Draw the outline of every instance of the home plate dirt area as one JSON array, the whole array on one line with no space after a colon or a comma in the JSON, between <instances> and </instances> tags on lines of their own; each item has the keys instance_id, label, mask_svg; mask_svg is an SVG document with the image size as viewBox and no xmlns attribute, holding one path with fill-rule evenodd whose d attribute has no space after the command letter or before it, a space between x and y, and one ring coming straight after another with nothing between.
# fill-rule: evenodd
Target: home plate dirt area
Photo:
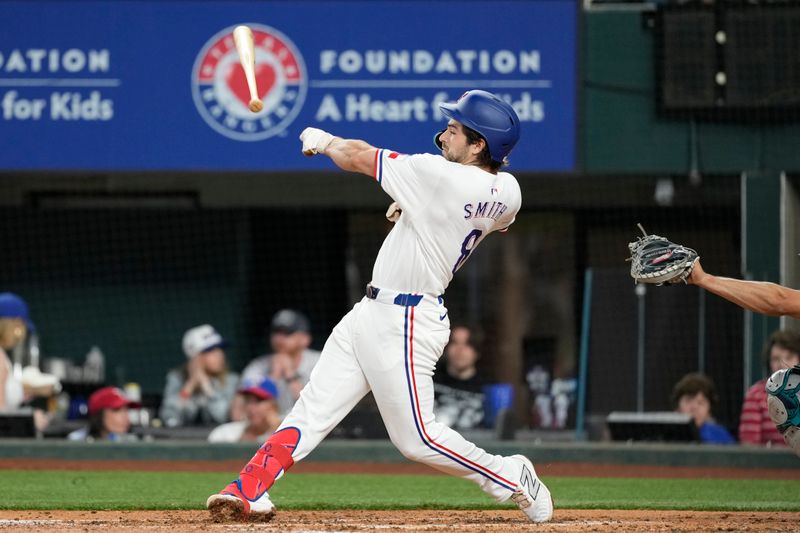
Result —
<instances>
[{"instance_id":1,"label":"home plate dirt area","mask_svg":"<svg viewBox=\"0 0 800 533\"><path fill-rule=\"evenodd\" d=\"M653 511L581 510L557 510L553 521L545 524L530 524L517 510L487 511L280 511L272 521L266 524L234 523L215 524L205 511L54 511L0 511L0 530L50 532L73 531L210 531L347 532L377 531L384 532L423 532L454 531L479 532L534 531L540 532L587 531L615 532L624 531L660 531L679 532L702 531L788 531L797 528L797 515L792 513Z\"/></svg>"}]
</instances>

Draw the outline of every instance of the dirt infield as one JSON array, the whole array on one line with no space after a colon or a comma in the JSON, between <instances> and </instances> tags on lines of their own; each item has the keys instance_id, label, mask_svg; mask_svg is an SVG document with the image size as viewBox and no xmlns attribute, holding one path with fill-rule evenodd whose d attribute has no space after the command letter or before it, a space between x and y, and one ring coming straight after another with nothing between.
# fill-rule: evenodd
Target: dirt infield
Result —
<instances>
[{"instance_id":1,"label":"dirt infield","mask_svg":"<svg viewBox=\"0 0 800 533\"><path fill-rule=\"evenodd\" d=\"M535 463L537 473L544 477L550 476L670 478L699 479L705 478L720 479L769 479L800 480L800 470L740 468L623 465L580 463ZM246 460L204 461L128 460L74 460L21 458L17 459L0 459L0 469L97 471L104 470L153 471L239 472ZM394 474L417 475L435 475L440 473L427 466L415 463L349 463L304 461L297 464L292 470L292 474L305 473Z\"/></svg>"},{"instance_id":2,"label":"dirt infield","mask_svg":"<svg viewBox=\"0 0 800 533\"><path fill-rule=\"evenodd\" d=\"M586 531L612 532L627 531L663 531L678 532L701 531L785 531L796 530L798 516L794 513L755 513L659 511L557 510L553 521L546 524L531 524L525 521L520 512L515 510L505 511L291 511L281 512L268 524L214 523L204 511L0 511L0 529L15 531L59 532L66 531L131 531L145 529L149 531L211 531L328 532L350 532L377 531L394 533L451 531L482 532L532 531L541 532Z\"/></svg>"}]
</instances>

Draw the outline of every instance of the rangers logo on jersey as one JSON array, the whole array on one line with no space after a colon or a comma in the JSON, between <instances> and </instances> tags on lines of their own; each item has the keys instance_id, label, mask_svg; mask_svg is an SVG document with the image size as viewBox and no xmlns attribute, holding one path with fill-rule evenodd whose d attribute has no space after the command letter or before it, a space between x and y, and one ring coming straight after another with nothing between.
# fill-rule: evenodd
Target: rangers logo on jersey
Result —
<instances>
[{"instance_id":1,"label":"rangers logo on jersey","mask_svg":"<svg viewBox=\"0 0 800 533\"><path fill-rule=\"evenodd\" d=\"M215 35L207 42L197 57L192 71L192 91L195 104L200 114L209 126L222 135L240 141L256 141L266 139L283 132L295 118L302 107L307 90L307 79L304 61L294 44L282 33L268 26L257 24L249 24L254 34L256 78L259 95L265 106L260 113L252 113L248 108L250 97L245 75L241 65L232 34L234 26L226 28Z\"/></svg>"}]
</instances>

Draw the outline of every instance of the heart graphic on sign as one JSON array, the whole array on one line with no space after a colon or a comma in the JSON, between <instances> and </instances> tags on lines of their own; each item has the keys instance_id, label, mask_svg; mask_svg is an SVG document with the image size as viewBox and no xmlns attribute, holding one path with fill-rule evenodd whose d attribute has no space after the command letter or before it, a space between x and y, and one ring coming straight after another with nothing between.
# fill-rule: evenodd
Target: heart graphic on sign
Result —
<instances>
[{"instance_id":1,"label":"heart graphic on sign","mask_svg":"<svg viewBox=\"0 0 800 533\"><path fill-rule=\"evenodd\" d=\"M247 83L245 72L240 63L232 64L226 79L228 86L234 95L247 107L250 101L250 94ZM263 100L264 96L269 93L275 83L276 79L275 72L272 66L265 64L257 64L255 68L255 76L259 98Z\"/></svg>"}]
</instances>

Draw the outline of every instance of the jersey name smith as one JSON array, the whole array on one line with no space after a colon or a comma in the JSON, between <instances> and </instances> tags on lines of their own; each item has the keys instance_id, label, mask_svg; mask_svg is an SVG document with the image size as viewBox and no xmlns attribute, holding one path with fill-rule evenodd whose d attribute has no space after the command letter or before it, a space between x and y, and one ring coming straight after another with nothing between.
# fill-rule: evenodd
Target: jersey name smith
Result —
<instances>
[{"instance_id":1,"label":"jersey name smith","mask_svg":"<svg viewBox=\"0 0 800 533\"><path fill-rule=\"evenodd\" d=\"M492 202L481 202L469 203L464 205L464 219L489 218L493 220L497 220L507 210L508 206L501 202L496 201Z\"/></svg>"}]
</instances>

